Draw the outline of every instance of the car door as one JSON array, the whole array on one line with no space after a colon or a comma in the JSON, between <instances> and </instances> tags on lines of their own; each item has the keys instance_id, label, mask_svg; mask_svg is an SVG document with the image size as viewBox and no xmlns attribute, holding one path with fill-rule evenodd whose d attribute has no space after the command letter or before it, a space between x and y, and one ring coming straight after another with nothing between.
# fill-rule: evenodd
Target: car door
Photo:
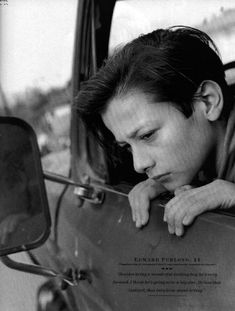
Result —
<instances>
[{"instance_id":1,"label":"car door","mask_svg":"<svg viewBox=\"0 0 235 311\"><path fill-rule=\"evenodd\" d=\"M207 213L198 217L193 226L188 229L183 237L177 237L169 234L163 216L164 205L169 198L163 196L152 203L149 224L140 230L133 225L127 194L133 185L142 179L134 173L130 159L125 158L125 165L113 166L108 159L108 155L100 147L92 136L88 134L78 115L73 110L71 124L71 176L75 181L86 184L90 191L81 194L79 187L70 186L66 188L56 209L54 221L55 238L47 243L47 247L52 256L48 263L69 273L80 274L78 285L66 289L72 308L84 311L89 310L139 311L172 310L232 310L235 303L234 291L235 287L235 252L233 247L235 240L235 219L233 213ZM111 21L115 1L80 1L79 6L75 45L73 83L75 97L82 83L94 73L107 55Z\"/></svg>"}]
</instances>

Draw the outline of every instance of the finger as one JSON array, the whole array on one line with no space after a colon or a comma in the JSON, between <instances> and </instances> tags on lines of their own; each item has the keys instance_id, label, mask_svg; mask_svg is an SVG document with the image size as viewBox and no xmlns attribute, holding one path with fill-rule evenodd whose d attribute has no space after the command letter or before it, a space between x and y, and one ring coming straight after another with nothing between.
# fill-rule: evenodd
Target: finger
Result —
<instances>
[{"instance_id":1,"label":"finger","mask_svg":"<svg viewBox=\"0 0 235 311\"><path fill-rule=\"evenodd\" d=\"M187 226L191 225L197 216L198 216L207 210L206 206L204 206L202 202L198 201L200 202L195 202L192 206L190 210L189 208L185 216L183 217L182 222L183 225Z\"/></svg>"},{"instance_id":2,"label":"finger","mask_svg":"<svg viewBox=\"0 0 235 311\"><path fill-rule=\"evenodd\" d=\"M141 198L141 194L144 192L141 190L143 187L143 183L139 183L129 192L128 197L131 208L132 216L133 221L136 222L138 217L137 213L139 202Z\"/></svg>"},{"instance_id":3,"label":"finger","mask_svg":"<svg viewBox=\"0 0 235 311\"><path fill-rule=\"evenodd\" d=\"M179 198L177 202L176 203L174 211L174 216L173 214L175 227L175 232L177 236L182 236L184 233L184 225L183 221L185 218L190 212L191 203L189 199L184 200Z\"/></svg>"},{"instance_id":4,"label":"finger","mask_svg":"<svg viewBox=\"0 0 235 311\"><path fill-rule=\"evenodd\" d=\"M140 214L141 224L142 226L147 224L149 220L149 207L150 205L149 204L147 205L142 208L141 207Z\"/></svg>"},{"instance_id":5,"label":"finger","mask_svg":"<svg viewBox=\"0 0 235 311\"><path fill-rule=\"evenodd\" d=\"M174 208L173 205L168 204L167 208L165 208L164 220L167 222L168 226L168 230L170 234L174 234L175 232L175 226L174 222L173 213Z\"/></svg>"},{"instance_id":6,"label":"finger","mask_svg":"<svg viewBox=\"0 0 235 311\"><path fill-rule=\"evenodd\" d=\"M175 233L174 226L172 226L172 225L168 223L168 231L170 234L174 234Z\"/></svg>"},{"instance_id":7,"label":"finger","mask_svg":"<svg viewBox=\"0 0 235 311\"><path fill-rule=\"evenodd\" d=\"M178 236L182 236L184 233L184 227L183 220L185 216L186 212L185 213L185 209L183 209L179 211L175 216L175 234Z\"/></svg>"},{"instance_id":8,"label":"finger","mask_svg":"<svg viewBox=\"0 0 235 311\"><path fill-rule=\"evenodd\" d=\"M136 227L140 227L141 226L140 215L140 210L141 200L142 202L141 197L138 197L136 193L134 197L133 196L132 204L131 206L134 220Z\"/></svg>"},{"instance_id":9,"label":"finger","mask_svg":"<svg viewBox=\"0 0 235 311\"><path fill-rule=\"evenodd\" d=\"M195 218L207 210L208 210L207 205L207 200L205 199L200 198L200 195L196 195L198 196L192 196L188 198L185 204L184 210L185 212L186 213L182 215L182 224L185 226L190 226L195 219Z\"/></svg>"},{"instance_id":10,"label":"finger","mask_svg":"<svg viewBox=\"0 0 235 311\"><path fill-rule=\"evenodd\" d=\"M146 191L146 187L142 184L136 186L134 190L129 194L129 199L132 211L133 219L134 222L136 222L136 227L140 227L148 222L149 218L149 212L150 204L149 191Z\"/></svg>"},{"instance_id":11,"label":"finger","mask_svg":"<svg viewBox=\"0 0 235 311\"><path fill-rule=\"evenodd\" d=\"M144 225L148 222L149 218L149 213L150 203L149 199L144 196L140 198L139 199L138 203L137 201L135 206L136 224L137 225L135 226L140 227Z\"/></svg>"},{"instance_id":12,"label":"finger","mask_svg":"<svg viewBox=\"0 0 235 311\"><path fill-rule=\"evenodd\" d=\"M178 197L174 197L167 205L165 211L164 219L166 220L168 224L168 228L170 233L174 233L178 236L182 236L184 232L184 228L182 222L187 210L187 204L186 204Z\"/></svg>"},{"instance_id":13,"label":"finger","mask_svg":"<svg viewBox=\"0 0 235 311\"><path fill-rule=\"evenodd\" d=\"M148 208L148 202L142 197L137 198L137 196L132 196L134 197L130 198L130 203L132 214L132 218L135 223L136 223L136 227L141 227L142 225L143 219L144 221L147 217L145 215L146 212L143 211L146 211Z\"/></svg>"},{"instance_id":14,"label":"finger","mask_svg":"<svg viewBox=\"0 0 235 311\"><path fill-rule=\"evenodd\" d=\"M183 219L182 224L183 222L183 225L187 226L191 225L195 218L193 215L186 215Z\"/></svg>"},{"instance_id":15,"label":"finger","mask_svg":"<svg viewBox=\"0 0 235 311\"><path fill-rule=\"evenodd\" d=\"M132 218L135 223L137 219L136 216L135 204L133 194L131 193L129 193L128 197L131 209L132 217Z\"/></svg>"},{"instance_id":16,"label":"finger","mask_svg":"<svg viewBox=\"0 0 235 311\"><path fill-rule=\"evenodd\" d=\"M176 227L175 230L175 234L180 237L181 236L184 234L184 227L181 223L181 225Z\"/></svg>"},{"instance_id":17,"label":"finger","mask_svg":"<svg viewBox=\"0 0 235 311\"><path fill-rule=\"evenodd\" d=\"M136 223L136 219L137 220L135 211L134 206L133 208L131 204L132 219L134 223L135 221Z\"/></svg>"},{"instance_id":18,"label":"finger","mask_svg":"<svg viewBox=\"0 0 235 311\"><path fill-rule=\"evenodd\" d=\"M150 201L156 197L166 189L163 187L154 180L153 179L149 179L136 185L130 192L128 196L131 208L132 216L133 221L135 222L137 227L142 227L140 226L146 225L149 220Z\"/></svg>"},{"instance_id":19,"label":"finger","mask_svg":"<svg viewBox=\"0 0 235 311\"><path fill-rule=\"evenodd\" d=\"M175 228L175 234L178 236L182 236L184 232L183 219L185 214L184 211L180 211L181 213L176 214L175 217L175 222L174 220Z\"/></svg>"},{"instance_id":20,"label":"finger","mask_svg":"<svg viewBox=\"0 0 235 311\"><path fill-rule=\"evenodd\" d=\"M177 203L179 200L179 198L177 197L175 197L170 200L169 200L165 206L164 212L164 216L163 220L167 222L169 225L169 222L172 226L173 225L172 220L172 218L175 212L176 206L177 208Z\"/></svg>"}]
</instances>

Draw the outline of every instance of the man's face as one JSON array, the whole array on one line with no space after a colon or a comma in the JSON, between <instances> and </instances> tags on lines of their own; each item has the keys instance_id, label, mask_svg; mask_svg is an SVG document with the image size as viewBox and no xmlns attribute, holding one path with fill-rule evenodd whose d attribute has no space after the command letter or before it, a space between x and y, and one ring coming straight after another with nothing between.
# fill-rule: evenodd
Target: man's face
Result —
<instances>
[{"instance_id":1,"label":"man's face","mask_svg":"<svg viewBox=\"0 0 235 311\"><path fill-rule=\"evenodd\" d=\"M201 168L213 146L215 142L212 126L205 116L203 108L203 103L198 102L191 117L187 118L171 104L167 102L154 102L152 96L137 90L134 90L122 96L117 96L111 99L106 110L102 115L105 126L112 132L119 145L128 147L132 154L134 166L135 170L140 173L146 173L149 178L153 178L161 182L169 191L173 191L178 187L186 184L190 184Z\"/></svg>"}]
</instances>

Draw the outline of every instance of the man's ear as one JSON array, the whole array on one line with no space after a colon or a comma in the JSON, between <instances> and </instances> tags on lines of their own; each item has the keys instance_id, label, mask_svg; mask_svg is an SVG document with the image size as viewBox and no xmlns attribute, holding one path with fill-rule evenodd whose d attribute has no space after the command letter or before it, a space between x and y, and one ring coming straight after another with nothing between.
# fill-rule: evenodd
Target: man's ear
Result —
<instances>
[{"instance_id":1,"label":"man's ear","mask_svg":"<svg viewBox=\"0 0 235 311\"><path fill-rule=\"evenodd\" d=\"M206 118L210 121L214 121L218 120L222 112L224 102L223 95L221 88L218 83L212 80L204 80L200 85L197 91L197 93L201 96L203 104L203 110Z\"/></svg>"}]
</instances>

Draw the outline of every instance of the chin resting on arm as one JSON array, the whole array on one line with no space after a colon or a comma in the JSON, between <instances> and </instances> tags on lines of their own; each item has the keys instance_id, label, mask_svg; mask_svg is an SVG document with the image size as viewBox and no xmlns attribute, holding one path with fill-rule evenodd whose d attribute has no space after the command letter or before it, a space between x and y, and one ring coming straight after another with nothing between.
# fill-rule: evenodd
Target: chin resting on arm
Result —
<instances>
[{"instance_id":1,"label":"chin resting on arm","mask_svg":"<svg viewBox=\"0 0 235 311\"><path fill-rule=\"evenodd\" d=\"M197 216L203 213L217 208L226 209L235 206L235 184L221 179L217 179L210 183L200 187L194 188L189 185L182 186L175 190L175 196L165 205L164 220L168 225L168 229L169 233L181 236L184 234L184 226L187 226L191 224ZM134 187L129 194L129 200L131 207L133 220L139 228L144 225L146 225L149 219L149 212L151 200L155 199L159 195L166 190L163 186L152 179L147 179Z\"/></svg>"}]
</instances>

